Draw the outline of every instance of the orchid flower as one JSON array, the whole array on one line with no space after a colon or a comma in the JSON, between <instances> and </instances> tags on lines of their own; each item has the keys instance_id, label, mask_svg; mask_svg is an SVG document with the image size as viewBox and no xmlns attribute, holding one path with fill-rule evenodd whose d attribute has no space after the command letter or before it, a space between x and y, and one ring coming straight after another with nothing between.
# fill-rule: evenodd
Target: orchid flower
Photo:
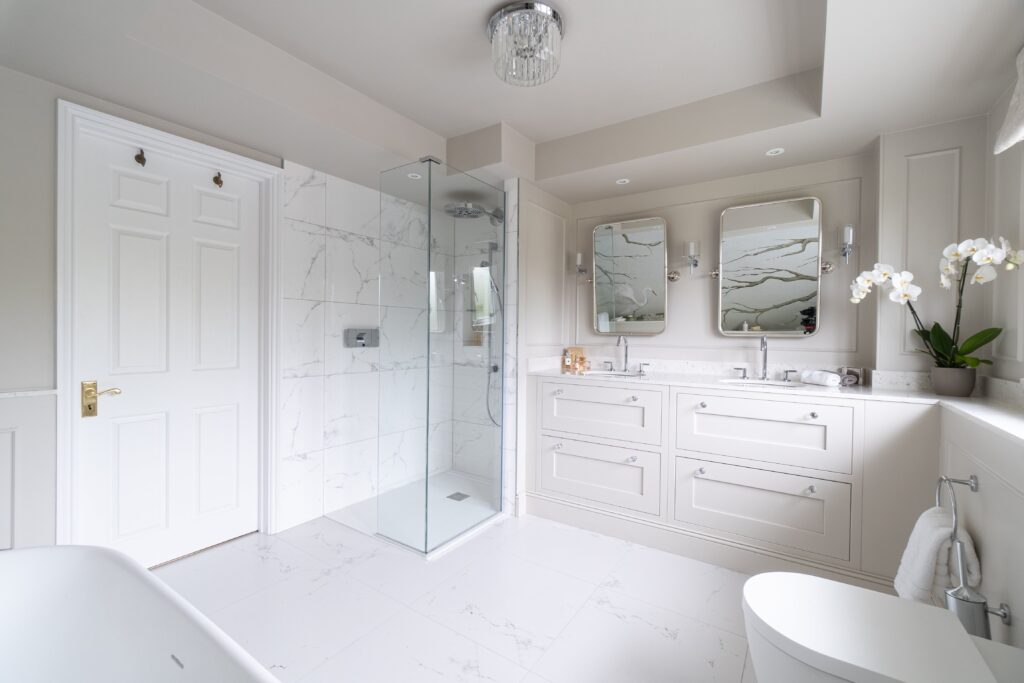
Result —
<instances>
[{"instance_id":1,"label":"orchid flower","mask_svg":"<svg viewBox=\"0 0 1024 683\"><path fill-rule=\"evenodd\" d=\"M918 297L922 291L921 287L911 284L907 281L905 285L901 287L895 288L889 293L889 299L902 305L911 302L916 302Z\"/></svg>"},{"instance_id":2,"label":"orchid flower","mask_svg":"<svg viewBox=\"0 0 1024 683\"><path fill-rule=\"evenodd\" d=\"M944 289L949 290L952 286L952 281L950 277L947 273L943 272L940 275L940 286Z\"/></svg>"},{"instance_id":3,"label":"orchid flower","mask_svg":"<svg viewBox=\"0 0 1024 683\"><path fill-rule=\"evenodd\" d=\"M957 243L953 243L944 248L942 253L943 257L950 261L959 261L964 259L965 257L961 251Z\"/></svg>"},{"instance_id":4,"label":"orchid flower","mask_svg":"<svg viewBox=\"0 0 1024 683\"><path fill-rule=\"evenodd\" d=\"M979 251L988 246L988 241L984 238L977 238L975 239L968 239L958 245L957 249L961 255L961 260L971 258Z\"/></svg>"},{"instance_id":5,"label":"orchid flower","mask_svg":"<svg viewBox=\"0 0 1024 683\"><path fill-rule=\"evenodd\" d=\"M914 278L913 272L905 271L897 273L893 273L891 277L891 282L894 288L898 290L904 289L911 283Z\"/></svg>"},{"instance_id":6,"label":"orchid flower","mask_svg":"<svg viewBox=\"0 0 1024 683\"><path fill-rule=\"evenodd\" d=\"M1002 264L1007 255L1006 250L993 244L989 244L979 250L973 255L972 260L980 266L992 264L997 265Z\"/></svg>"},{"instance_id":7,"label":"orchid flower","mask_svg":"<svg viewBox=\"0 0 1024 683\"><path fill-rule=\"evenodd\" d=\"M994 268L990 265L981 265L975 272L971 279L971 284L983 284L991 281L995 279L997 274Z\"/></svg>"},{"instance_id":8,"label":"orchid flower","mask_svg":"<svg viewBox=\"0 0 1024 683\"><path fill-rule=\"evenodd\" d=\"M874 266L873 274L878 283L882 284L888 281L895 270L893 266L881 263L876 263Z\"/></svg>"}]
</instances>

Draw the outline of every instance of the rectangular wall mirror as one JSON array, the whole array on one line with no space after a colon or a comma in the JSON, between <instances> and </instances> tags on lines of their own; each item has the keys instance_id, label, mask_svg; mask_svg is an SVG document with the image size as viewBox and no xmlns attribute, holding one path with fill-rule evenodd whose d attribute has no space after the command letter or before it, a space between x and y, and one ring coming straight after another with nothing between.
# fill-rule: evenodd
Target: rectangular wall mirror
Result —
<instances>
[{"instance_id":1,"label":"rectangular wall mirror","mask_svg":"<svg viewBox=\"0 0 1024 683\"><path fill-rule=\"evenodd\" d=\"M795 199L727 208L722 214L719 277L719 331L729 336L808 336L817 332L820 311L821 243L821 202L813 196Z\"/></svg>"},{"instance_id":2,"label":"rectangular wall mirror","mask_svg":"<svg viewBox=\"0 0 1024 683\"><path fill-rule=\"evenodd\" d=\"M593 273L594 329L597 334L622 335L651 335L663 332L665 328L667 304L666 299L667 271L666 222L661 218L651 217L642 219L598 225L594 230Z\"/></svg>"}]
</instances>

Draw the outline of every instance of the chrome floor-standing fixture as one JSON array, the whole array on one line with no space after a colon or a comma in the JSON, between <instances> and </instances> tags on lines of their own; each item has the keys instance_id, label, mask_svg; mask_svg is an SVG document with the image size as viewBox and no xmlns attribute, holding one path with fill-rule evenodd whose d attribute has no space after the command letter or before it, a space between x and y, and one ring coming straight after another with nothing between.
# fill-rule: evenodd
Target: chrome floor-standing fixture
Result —
<instances>
[{"instance_id":1,"label":"chrome floor-standing fixture","mask_svg":"<svg viewBox=\"0 0 1024 683\"><path fill-rule=\"evenodd\" d=\"M491 17L487 25L487 34L492 46L492 59L496 75L507 83L518 86L536 86L550 80L559 70L561 41L564 34L564 23L559 13L549 5L535 2L518 2L504 6Z\"/></svg>"}]
</instances>

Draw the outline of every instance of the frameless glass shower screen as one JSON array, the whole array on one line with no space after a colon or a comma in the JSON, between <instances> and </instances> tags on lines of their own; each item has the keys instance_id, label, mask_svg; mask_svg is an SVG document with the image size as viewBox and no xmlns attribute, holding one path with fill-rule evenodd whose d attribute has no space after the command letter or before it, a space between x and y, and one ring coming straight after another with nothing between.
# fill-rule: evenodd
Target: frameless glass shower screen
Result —
<instances>
[{"instance_id":1,"label":"frameless glass shower screen","mask_svg":"<svg viewBox=\"0 0 1024 683\"><path fill-rule=\"evenodd\" d=\"M380 370L377 523L378 533L422 552L429 552L500 511L501 499L501 446L505 224L503 191L431 159L381 173L380 305Z\"/></svg>"}]
</instances>

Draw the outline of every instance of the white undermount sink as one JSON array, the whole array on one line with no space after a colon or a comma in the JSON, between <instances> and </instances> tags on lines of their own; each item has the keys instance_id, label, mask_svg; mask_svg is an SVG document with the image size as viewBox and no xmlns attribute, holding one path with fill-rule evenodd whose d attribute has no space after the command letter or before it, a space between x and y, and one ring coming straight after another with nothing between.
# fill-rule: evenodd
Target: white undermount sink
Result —
<instances>
[{"instance_id":1,"label":"white undermount sink","mask_svg":"<svg viewBox=\"0 0 1024 683\"><path fill-rule=\"evenodd\" d=\"M601 376L624 377L641 377L635 372L618 371L608 370L590 370L585 373L586 376Z\"/></svg>"},{"instance_id":2,"label":"white undermount sink","mask_svg":"<svg viewBox=\"0 0 1024 683\"><path fill-rule=\"evenodd\" d=\"M719 382L729 384L748 386L766 386L788 388L792 388L801 386L801 382L788 381L751 379L733 378L727 378L725 379L720 379Z\"/></svg>"}]
</instances>

